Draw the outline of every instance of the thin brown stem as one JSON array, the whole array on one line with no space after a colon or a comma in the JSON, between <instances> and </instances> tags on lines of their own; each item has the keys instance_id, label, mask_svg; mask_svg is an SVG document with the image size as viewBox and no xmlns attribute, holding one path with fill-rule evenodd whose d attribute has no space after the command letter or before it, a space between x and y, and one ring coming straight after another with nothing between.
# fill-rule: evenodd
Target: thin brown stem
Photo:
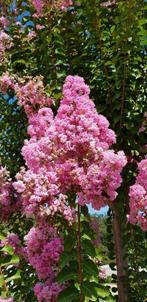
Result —
<instances>
[{"instance_id":1,"label":"thin brown stem","mask_svg":"<svg viewBox=\"0 0 147 302\"><path fill-rule=\"evenodd\" d=\"M82 260L82 256L81 239L81 224L80 220L81 208L79 204L78 206L78 210L77 215L78 219L77 238L77 256L78 266L79 276L80 292L80 302L84 302L84 298L82 289L83 281L83 275Z\"/></svg>"}]
</instances>

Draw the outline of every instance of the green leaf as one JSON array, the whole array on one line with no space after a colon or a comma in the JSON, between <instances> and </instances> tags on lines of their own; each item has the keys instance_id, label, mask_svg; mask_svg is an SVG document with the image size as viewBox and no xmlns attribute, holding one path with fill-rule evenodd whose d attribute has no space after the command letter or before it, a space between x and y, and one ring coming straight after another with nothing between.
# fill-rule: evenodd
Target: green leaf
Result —
<instances>
[{"instance_id":1,"label":"green leaf","mask_svg":"<svg viewBox=\"0 0 147 302\"><path fill-rule=\"evenodd\" d=\"M84 249L85 254L91 256L91 257L95 257L96 256L96 252L94 247L91 241L87 239L85 239L82 243L83 251Z\"/></svg>"},{"instance_id":2,"label":"green leaf","mask_svg":"<svg viewBox=\"0 0 147 302\"><path fill-rule=\"evenodd\" d=\"M85 234L81 237L84 239L88 239L87 240L91 241L91 237L89 235Z\"/></svg>"},{"instance_id":3,"label":"green leaf","mask_svg":"<svg viewBox=\"0 0 147 302\"><path fill-rule=\"evenodd\" d=\"M85 276L86 274L89 275L90 277L94 276L98 276L98 270L97 266L92 260L88 259L87 259L83 261L83 269Z\"/></svg>"},{"instance_id":4,"label":"green leaf","mask_svg":"<svg viewBox=\"0 0 147 302\"><path fill-rule=\"evenodd\" d=\"M76 253L74 250L69 253L65 252L61 255L60 260L60 266L63 267L69 263L69 262L74 260L75 258L76 260Z\"/></svg>"},{"instance_id":5,"label":"green leaf","mask_svg":"<svg viewBox=\"0 0 147 302\"><path fill-rule=\"evenodd\" d=\"M95 287L96 287L96 283L92 282L89 282L87 281L83 283L82 289L85 296L88 297L92 298L93 297L97 297L97 293Z\"/></svg>"},{"instance_id":6,"label":"green leaf","mask_svg":"<svg viewBox=\"0 0 147 302\"><path fill-rule=\"evenodd\" d=\"M97 293L99 297L104 298L108 297L110 294L108 290L104 288L100 287L96 288Z\"/></svg>"},{"instance_id":7,"label":"green leaf","mask_svg":"<svg viewBox=\"0 0 147 302\"><path fill-rule=\"evenodd\" d=\"M10 255L13 255L14 253L14 251L12 247L8 245L5 246L0 250L7 253Z\"/></svg>"},{"instance_id":8,"label":"green leaf","mask_svg":"<svg viewBox=\"0 0 147 302\"><path fill-rule=\"evenodd\" d=\"M74 238L70 235L69 235L65 238L64 243L64 247L65 251L71 251L73 248L75 244L75 242Z\"/></svg>"},{"instance_id":9,"label":"green leaf","mask_svg":"<svg viewBox=\"0 0 147 302\"><path fill-rule=\"evenodd\" d=\"M10 261L5 263L3 263L2 262L1 267L5 267L10 265L14 265L19 263L19 257L17 255L13 255Z\"/></svg>"},{"instance_id":10,"label":"green leaf","mask_svg":"<svg viewBox=\"0 0 147 302\"><path fill-rule=\"evenodd\" d=\"M115 25L114 25L110 28L110 32L113 33L115 29Z\"/></svg>"},{"instance_id":11,"label":"green leaf","mask_svg":"<svg viewBox=\"0 0 147 302\"><path fill-rule=\"evenodd\" d=\"M85 297L85 302L93 302L97 301L97 298L93 296L93 297L88 298L90 297Z\"/></svg>"},{"instance_id":12,"label":"green leaf","mask_svg":"<svg viewBox=\"0 0 147 302\"><path fill-rule=\"evenodd\" d=\"M74 271L71 270L71 268L68 268L66 267L62 269L60 273L59 273L57 277L57 281L60 283L62 283L69 280L73 280L78 281L78 274Z\"/></svg>"},{"instance_id":13,"label":"green leaf","mask_svg":"<svg viewBox=\"0 0 147 302\"><path fill-rule=\"evenodd\" d=\"M117 302L115 301L117 300L112 297L107 297L105 300L105 302Z\"/></svg>"},{"instance_id":14,"label":"green leaf","mask_svg":"<svg viewBox=\"0 0 147 302\"><path fill-rule=\"evenodd\" d=\"M59 295L57 301L60 302L68 302L73 301L77 299L79 302L78 298L79 300L79 294L78 290L75 287L71 286L71 287L64 289Z\"/></svg>"},{"instance_id":15,"label":"green leaf","mask_svg":"<svg viewBox=\"0 0 147 302\"><path fill-rule=\"evenodd\" d=\"M20 279L21 277L21 270L17 270L17 272L13 275L12 276L7 278L6 281L7 282L9 282L13 280Z\"/></svg>"},{"instance_id":16,"label":"green leaf","mask_svg":"<svg viewBox=\"0 0 147 302\"><path fill-rule=\"evenodd\" d=\"M0 234L0 240L4 240L5 238L5 237L1 232Z\"/></svg>"}]
</instances>

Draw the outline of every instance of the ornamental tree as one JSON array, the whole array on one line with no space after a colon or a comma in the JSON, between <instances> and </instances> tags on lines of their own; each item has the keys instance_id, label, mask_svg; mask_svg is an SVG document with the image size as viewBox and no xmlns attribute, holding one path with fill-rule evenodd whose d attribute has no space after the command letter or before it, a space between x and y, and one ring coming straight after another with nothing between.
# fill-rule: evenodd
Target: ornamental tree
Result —
<instances>
[{"instance_id":1,"label":"ornamental tree","mask_svg":"<svg viewBox=\"0 0 147 302\"><path fill-rule=\"evenodd\" d=\"M6 265L6 269L2 266L2 279L9 279L16 274L16 282L1 282L7 296L9 291L14 294L16 301L35 301L31 284L38 283L36 265L33 270L26 256L23 252L28 243L23 239L30 229L35 228L34 233L42 230L40 215L44 217L47 222L56 228L56 235L64 241L64 252L58 265L59 269L57 277L61 284L65 283L64 292L61 298L67 295L68 299L79 299L79 282L78 264L83 260L83 273L87 272L91 258L94 258L94 252L90 243L95 241L94 235L89 227L85 217L87 211L86 204L91 203L96 210L108 202L110 207L107 225L109 258L111 267L117 265L117 278L118 298L119 302L129 301L142 302L145 298L145 271L140 271L140 267L144 268L144 233L139 229L137 220L134 226L127 223L127 215L130 211L128 191L135 181L137 165L144 158L146 139L144 129L144 115L146 111L145 84L145 35L144 0L99 1L95 0L69 1L24 1L18 0L14 6L10 0L0 2L0 24L1 32L0 36L1 62L0 74L5 74L1 80L0 108L1 112L0 151L2 164L7 167L18 192L12 186L12 180L2 181L2 186L7 190L9 182L13 198L7 202L14 211L7 211L5 218L7 226L1 226L4 236L7 232L18 233L20 238L18 246L13 245L13 250L6 247L7 253L5 263L13 261L13 252L20 253L21 281L19 268ZM82 115L75 106L72 96L68 99L74 108L77 115L76 119L67 101L66 89L61 94L61 88L68 74L77 74L83 77L91 88L91 95L97 110L106 116L117 135L117 143L115 143L115 135L109 128L106 119L99 115L97 119L88 99L88 88L84 88L84 97L87 101L82 101L82 95L72 90L77 105L83 113L82 103L87 109ZM106 288L101 287L98 291L98 285L88 281L94 272L97 276L97 269L91 262L91 271L84 280L83 293L88 288L94 294L96 286L99 295L107 297ZM128 162L122 174L122 183L116 194L116 190L121 181L120 175L121 167L118 158L125 160L123 154L119 150L124 149ZM45 295L51 285L44 279L42 284L37 287L36 295ZM85 259L78 258L78 263L74 263L77 253L77 247L80 255L80 239L77 234L80 227L82 249ZM139 207L139 211L133 213L132 219L139 217L143 209L141 205L143 198L136 202ZM6 209L2 200L0 209ZM110 149L112 142L114 147L115 153ZM64 268L65 260L71 255L71 256ZM75 133L75 121L79 131ZM50 132L46 129L54 129L54 135ZM82 236L89 234L89 240ZM115 242L115 253L113 254L113 244ZM69 272L75 269L74 273L69 276ZM67 115L68 109L71 113L71 117ZM66 126L70 120L71 128ZM50 167L45 165L49 159ZM17 180L13 178L18 171ZM101 134L97 132L97 127L101 130ZM64 126L61 131L60 122ZM75 142L75 134L79 141ZM95 151L99 149L97 157ZM2 250L2 264L4 255ZM69 296L72 291L74 297ZM14 233L11 238L15 239ZM90 255L87 260L86 254ZM70 142L69 147L66 140ZM68 285L67 279L71 281ZM79 85L83 86L81 81Z\"/></svg>"},{"instance_id":2,"label":"ornamental tree","mask_svg":"<svg viewBox=\"0 0 147 302\"><path fill-rule=\"evenodd\" d=\"M43 96L42 88L42 82L31 80L24 85L18 84L11 85L11 80L4 83L9 87L13 87L19 99L19 105L23 107L28 117L28 132L30 139L26 140L22 150L22 154L26 164L26 168L22 168L16 175L16 180L13 184L21 204L21 211L28 217L35 217L37 228L32 228L25 237L26 245L24 252L19 252L19 256L24 256L35 269L39 279L44 279L44 285L35 285L35 293L39 301L50 301L55 299L62 288L54 280L59 269L52 268L59 262L59 257L63 250L63 241L56 233L57 223L58 219L67 221L67 226L71 228L77 228L77 240L75 237L74 247L77 247L77 280L79 284L79 297L80 301L84 301L86 294L83 290L83 285L86 277L83 270L83 249L81 243L81 233L80 228L82 207L90 202L95 209L99 209L110 200L114 201L117 195L116 189L121 185L121 172L127 161L123 151L115 152L109 147L117 141L114 133L109 127L109 123L105 117L97 113L94 104L89 98L90 88L85 84L83 79L77 76L68 76L63 87L63 97L55 117L50 106L53 102L50 98ZM53 227L46 225L51 219ZM62 237L66 230L62 230ZM59 223L58 230L62 229ZM88 254L84 256L89 259ZM65 288L67 284L63 284ZM49 233L47 230L49 226Z\"/></svg>"}]
</instances>

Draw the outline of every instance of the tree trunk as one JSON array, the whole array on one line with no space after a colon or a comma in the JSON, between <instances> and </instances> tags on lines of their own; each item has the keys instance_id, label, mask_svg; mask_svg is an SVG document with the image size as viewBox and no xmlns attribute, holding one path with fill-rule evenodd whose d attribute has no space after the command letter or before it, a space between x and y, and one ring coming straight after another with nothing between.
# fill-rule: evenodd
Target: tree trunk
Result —
<instances>
[{"instance_id":1,"label":"tree trunk","mask_svg":"<svg viewBox=\"0 0 147 302\"><path fill-rule=\"evenodd\" d=\"M117 274L117 278L118 298L118 302L128 302L128 298L127 279L127 268L128 270L127 260L124 256L124 252L122 239L121 224L121 219L119 213L119 211L115 202L114 202L110 204L110 205L113 215L113 219L112 224L114 240L116 257Z\"/></svg>"}]
</instances>

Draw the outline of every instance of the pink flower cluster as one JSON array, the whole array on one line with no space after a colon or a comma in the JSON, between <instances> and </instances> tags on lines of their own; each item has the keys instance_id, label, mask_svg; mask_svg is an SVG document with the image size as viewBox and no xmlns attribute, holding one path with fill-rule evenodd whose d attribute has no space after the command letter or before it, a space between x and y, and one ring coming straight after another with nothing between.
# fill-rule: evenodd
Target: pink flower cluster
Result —
<instances>
[{"instance_id":1,"label":"pink flower cluster","mask_svg":"<svg viewBox=\"0 0 147 302\"><path fill-rule=\"evenodd\" d=\"M46 223L43 223L39 225L39 226L31 228L31 229L24 239L25 239L26 248L27 256L31 265L33 266L37 273L39 279L46 279L53 275L55 271L52 267L55 265L59 262L60 255L63 251L63 243L61 238L57 235L57 231Z\"/></svg>"},{"instance_id":2,"label":"pink flower cluster","mask_svg":"<svg viewBox=\"0 0 147 302\"><path fill-rule=\"evenodd\" d=\"M101 266L100 269L99 274L99 278L102 279L107 279L108 275L107 270L106 268Z\"/></svg>"},{"instance_id":3,"label":"pink flower cluster","mask_svg":"<svg viewBox=\"0 0 147 302\"><path fill-rule=\"evenodd\" d=\"M36 296L38 301L41 302L53 302L57 301L57 297L60 292L63 288L64 287L58 284L60 283L54 282L50 282L52 281L48 280L43 283L37 283L34 288L34 292Z\"/></svg>"},{"instance_id":4,"label":"pink flower cluster","mask_svg":"<svg viewBox=\"0 0 147 302\"><path fill-rule=\"evenodd\" d=\"M40 209L41 213L44 217L45 215L54 217L56 213L57 214L60 214L68 221L69 225L73 223L76 219L76 216L75 209L72 209L68 204L67 196L62 194L59 194L58 198L54 199L48 207L44 206L45 207L40 207Z\"/></svg>"},{"instance_id":5,"label":"pink flower cluster","mask_svg":"<svg viewBox=\"0 0 147 302\"><path fill-rule=\"evenodd\" d=\"M55 301L59 293L62 289L64 285L59 285L55 280L56 277L59 271L58 265L61 253L63 252L63 239L59 236L56 228L51 226L44 220L39 220L37 226L31 228L28 234L24 237L25 245L23 248L20 241L17 235L12 233L8 235L6 239L1 241L1 246L8 245L12 246L16 254L22 258L25 258L34 269L37 275L38 279L43 280L41 283L37 283L34 288L35 296L36 294L38 302L48 302Z\"/></svg>"},{"instance_id":6,"label":"pink flower cluster","mask_svg":"<svg viewBox=\"0 0 147 302\"><path fill-rule=\"evenodd\" d=\"M37 216L41 215L42 216L47 216L54 217L56 213L57 215L61 214L70 224L75 220L75 210L68 205L67 196L60 193L57 184L57 176L53 171L51 172L44 169L40 169L37 175L30 170L26 171L23 168L17 175L17 182L14 182L13 185L15 189L21 196L22 205L24 213L28 216L35 214Z\"/></svg>"},{"instance_id":7,"label":"pink flower cluster","mask_svg":"<svg viewBox=\"0 0 147 302\"><path fill-rule=\"evenodd\" d=\"M4 29L5 28L9 25L9 21L6 17L2 15L0 18L0 27L1 25Z\"/></svg>"},{"instance_id":8,"label":"pink flower cluster","mask_svg":"<svg viewBox=\"0 0 147 302\"><path fill-rule=\"evenodd\" d=\"M2 30L0 30L0 64L2 64L6 62L6 51L10 49L13 45L12 38L6 33Z\"/></svg>"},{"instance_id":9,"label":"pink flower cluster","mask_svg":"<svg viewBox=\"0 0 147 302\"><path fill-rule=\"evenodd\" d=\"M27 38L29 42L33 40L31 39L34 39L37 35L37 34L34 30L30 30L27 36Z\"/></svg>"},{"instance_id":10,"label":"pink flower cluster","mask_svg":"<svg viewBox=\"0 0 147 302\"><path fill-rule=\"evenodd\" d=\"M22 150L22 154L26 162L28 169L27 171L23 170L16 175L17 180L14 184L15 189L21 194L22 202L25 212L31 215L38 212L41 206L48 208L48 212L57 212L57 208L65 216L65 207L60 207L61 203L66 205L67 196L68 192L73 191L78 194L78 202L82 205L87 203L91 203L95 209L99 209L109 200L114 200L117 195L116 189L121 185L121 172L126 163L126 157L122 151L116 153L108 148L116 141L115 133L109 127L109 123L105 117L97 113L94 103L89 98L90 88L85 84L83 79L77 76L68 76L63 87L63 96L56 116L54 117L51 108L43 107L47 100L41 97L39 92L35 87L32 94L33 87L31 83L31 89L26 88L30 83L21 88L19 104L23 106L28 116L29 123L28 132L31 138L26 141ZM34 104L39 106L38 112L33 112ZM65 195L62 199L60 194ZM72 214L68 208L68 213Z\"/></svg>"},{"instance_id":11,"label":"pink flower cluster","mask_svg":"<svg viewBox=\"0 0 147 302\"><path fill-rule=\"evenodd\" d=\"M5 167L0 167L0 221L8 221L6 220L10 217L8 216L13 212L12 199L11 201L12 188L12 184L9 173Z\"/></svg>"},{"instance_id":12,"label":"pink flower cluster","mask_svg":"<svg viewBox=\"0 0 147 302\"><path fill-rule=\"evenodd\" d=\"M63 0L62 2L61 0L60 7L62 10L65 10L69 7L73 5L73 1L71 0Z\"/></svg>"},{"instance_id":13,"label":"pink flower cluster","mask_svg":"<svg viewBox=\"0 0 147 302\"><path fill-rule=\"evenodd\" d=\"M14 78L9 75L9 73L4 73L0 78L0 90L5 96L6 94L8 89L11 88L13 91L14 89Z\"/></svg>"},{"instance_id":14,"label":"pink flower cluster","mask_svg":"<svg viewBox=\"0 0 147 302\"><path fill-rule=\"evenodd\" d=\"M45 1L41 0L32 0L31 3L32 3L34 7L38 14L39 12L39 15L42 11L44 2L43 4L43 2Z\"/></svg>"},{"instance_id":15,"label":"pink flower cluster","mask_svg":"<svg viewBox=\"0 0 147 302\"><path fill-rule=\"evenodd\" d=\"M130 199L130 204L129 202L130 210L130 214L128 215L128 219L130 222L130 223L134 224L138 223L142 229L143 231L147 231L147 157L138 164L139 173L136 179L136 181L134 185L130 187L129 195Z\"/></svg>"},{"instance_id":16,"label":"pink flower cluster","mask_svg":"<svg viewBox=\"0 0 147 302\"><path fill-rule=\"evenodd\" d=\"M25 111L27 114L29 116L39 110L37 109L46 106L50 106L52 102L52 100L46 96L45 91L44 93L44 88L43 84L42 77L35 77L34 79L30 78L28 82L26 84L22 83L16 83L14 89L16 93L16 95L19 100L18 105L23 106L24 106Z\"/></svg>"},{"instance_id":17,"label":"pink flower cluster","mask_svg":"<svg viewBox=\"0 0 147 302\"><path fill-rule=\"evenodd\" d=\"M34 290L36 296L39 302L45 302L54 301L61 290L63 286L60 285L55 282L55 279L58 272L58 265L60 256L63 251L63 241L61 237L57 234L57 230L46 223L42 222L37 226L32 228L29 232L25 237L26 249L25 247L26 256L29 262L35 270L37 274L38 278L44 280L44 282L36 284Z\"/></svg>"},{"instance_id":18,"label":"pink flower cluster","mask_svg":"<svg viewBox=\"0 0 147 302\"><path fill-rule=\"evenodd\" d=\"M49 3L51 2L47 0L32 0L31 2L33 5L37 13L35 16L37 17L38 14L38 16L42 15L44 7L45 8L49 9L53 8L56 9L67 10L67 8L73 5L73 1L71 0L54 0L53 3Z\"/></svg>"},{"instance_id":19,"label":"pink flower cluster","mask_svg":"<svg viewBox=\"0 0 147 302\"><path fill-rule=\"evenodd\" d=\"M2 246L6 246L8 245L12 247L16 255L20 256L21 257L26 257L26 253L24 248L22 247L21 242L17 234L13 233L9 233L11 234L8 234L6 238L2 240L1 241L0 245Z\"/></svg>"},{"instance_id":20,"label":"pink flower cluster","mask_svg":"<svg viewBox=\"0 0 147 302\"><path fill-rule=\"evenodd\" d=\"M14 301L13 297L8 298L4 298L0 297L0 302L13 302Z\"/></svg>"}]
</instances>

